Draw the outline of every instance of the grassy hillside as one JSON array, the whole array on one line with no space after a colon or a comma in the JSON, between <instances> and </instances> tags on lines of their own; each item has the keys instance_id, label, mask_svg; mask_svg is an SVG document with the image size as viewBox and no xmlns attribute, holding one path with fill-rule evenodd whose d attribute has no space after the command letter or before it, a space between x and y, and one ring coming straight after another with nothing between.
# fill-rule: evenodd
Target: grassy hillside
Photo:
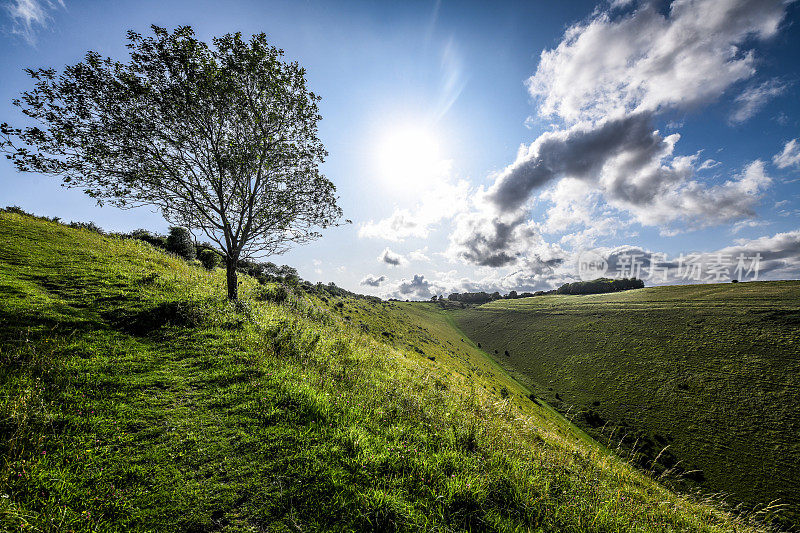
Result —
<instances>
[{"instance_id":1,"label":"grassy hillside","mask_svg":"<svg viewBox=\"0 0 800 533\"><path fill-rule=\"evenodd\" d=\"M167 256L138 241L125 241L0 211L0 530L67 531L462 531L750 531L756 529L707 504L673 494L581 436L547 408L524 399L525 392L488 361L434 308L333 300L284 292L243 279L243 304L234 307L225 300L224 276Z\"/></svg>"},{"instance_id":2,"label":"grassy hillside","mask_svg":"<svg viewBox=\"0 0 800 533\"><path fill-rule=\"evenodd\" d=\"M658 461L667 467L679 463L690 486L729 494L728 502L762 507L778 498L787 505L786 514L796 523L800 514L800 315L800 281L660 287L605 295L567 296L554 295L515 300L501 300L483 306L454 312L456 323L500 363L509 373L555 406L600 441L616 448L624 437L621 449L635 450L645 468L668 445Z\"/></svg>"}]
</instances>

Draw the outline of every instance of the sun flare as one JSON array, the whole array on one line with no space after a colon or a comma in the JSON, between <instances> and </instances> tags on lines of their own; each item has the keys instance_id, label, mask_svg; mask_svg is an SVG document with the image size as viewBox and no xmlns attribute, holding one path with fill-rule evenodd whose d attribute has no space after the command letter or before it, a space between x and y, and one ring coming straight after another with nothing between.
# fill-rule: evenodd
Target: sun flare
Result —
<instances>
[{"instance_id":1,"label":"sun flare","mask_svg":"<svg viewBox=\"0 0 800 533\"><path fill-rule=\"evenodd\" d=\"M389 132L380 140L376 151L377 167L380 178L387 185L392 188L421 187L440 177L442 172L443 161L439 139L432 131L422 127L408 127Z\"/></svg>"}]
</instances>

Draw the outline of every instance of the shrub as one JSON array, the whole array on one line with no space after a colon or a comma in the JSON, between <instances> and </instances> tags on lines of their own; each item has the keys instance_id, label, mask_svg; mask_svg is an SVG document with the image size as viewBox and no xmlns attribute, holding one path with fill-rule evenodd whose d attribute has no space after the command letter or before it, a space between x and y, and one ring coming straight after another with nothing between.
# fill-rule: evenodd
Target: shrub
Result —
<instances>
[{"instance_id":1,"label":"shrub","mask_svg":"<svg viewBox=\"0 0 800 533\"><path fill-rule=\"evenodd\" d=\"M105 234L104 230L98 226L92 221L88 222L79 222L71 221L67 226L74 229L82 229L86 230L103 235Z\"/></svg>"},{"instance_id":2,"label":"shrub","mask_svg":"<svg viewBox=\"0 0 800 533\"><path fill-rule=\"evenodd\" d=\"M134 239L146 242L157 248L166 249L166 237L154 234L144 229L137 229L128 234L128 237Z\"/></svg>"},{"instance_id":3,"label":"shrub","mask_svg":"<svg viewBox=\"0 0 800 533\"><path fill-rule=\"evenodd\" d=\"M263 285L258 288L255 295L256 298L263 301L268 301L276 303L282 303L288 299L290 295L289 291L283 284L270 284L268 285Z\"/></svg>"},{"instance_id":4,"label":"shrub","mask_svg":"<svg viewBox=\"0 0 800 533\"><path fill-rule=\"evenodd\" d=\"M209 249L204 249L199 252L198 257L201 262L206 269L212 270L220 266L222 257L218 253L213 250Z\"/></svg>"},{"instance_id":5,"label":"shrub","mask_svg":"<svg viewBox=\"0 0 800 533\"><path fill-rule=\"evenodd\" d=\"M6 212L12 213L25 216L34 216L30 213L29 213L20 207L15 205L13 206L7 206L5 209Z\"/></svg>"},{"instance_id":6,"label":"shrub","mask_svg":"<svg viewBox=\"0 0 800 533\"><path fill-rule=\"evenodd\" d=\"M190 232L185 228L176 226L172 226L168 237L166 243L168 251L177 255L187 260L191 260L195 258L195 247Z\"/></svg>"}]
</instances>

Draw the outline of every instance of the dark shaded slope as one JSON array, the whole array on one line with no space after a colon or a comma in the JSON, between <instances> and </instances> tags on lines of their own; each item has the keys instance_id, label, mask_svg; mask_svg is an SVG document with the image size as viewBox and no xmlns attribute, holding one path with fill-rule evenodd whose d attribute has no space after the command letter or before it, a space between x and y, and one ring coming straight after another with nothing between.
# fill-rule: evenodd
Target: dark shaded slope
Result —
<instances>
[{"instance_id":1,"label":"dark shaded slope","mask_svg":"<svg viewBox=\"0 0 800 533\"><path fill-rule=\"evenodd\" d=\"M488 353L511 354L494 356L514 376L531 387L601 441L616 447L624 437L622 449L635 447L645 468L667 446L659 461L672 467L678 460L688 480L710 492L728 492L730 502L762 507L778 498L789 505L793 521L797 521L800 504L800 330L800 282L761 282L751 283L652 288L623 294L587 296L549 296L502 302L455 312L456 321L472 339L483 344Z\"/></svg>"}]
</instances>

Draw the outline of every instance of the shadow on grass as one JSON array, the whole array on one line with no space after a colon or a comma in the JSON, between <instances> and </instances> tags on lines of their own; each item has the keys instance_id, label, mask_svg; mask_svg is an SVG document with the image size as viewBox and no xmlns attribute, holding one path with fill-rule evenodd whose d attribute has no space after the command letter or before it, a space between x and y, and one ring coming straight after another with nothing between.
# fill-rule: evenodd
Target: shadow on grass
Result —
<instances>
[{"instance_id":1,"label":"shadow on grass","mask_svg":"<svg viewBox=\"0 0 800 533\"><path fill-rule=\"evenodd\" d=\"M78 332L82 332L103 327L101 323L88 319L81 315L79 311L66 306L54 306L43 309L27 309L20 311L9 312L4 310L0 310L0 343L12 346L21 342L28 342L37 341L48 335Z\"/></svg>"},{"instance_id":2,"label":"shadow on grass","mask_svg":"<svg viewBox=\"0 0 800 533\"><path fill-rule=\"evenodd\" d=\"M164 326L182 327L191 328L201 325L207 317L207 312L200 303L189 301L171 301L162 303L150 308L134 310L119 308L102 312L102 317L115 329L121 332L137 336L146 336Z\"/></svg>"}]
</instances>

